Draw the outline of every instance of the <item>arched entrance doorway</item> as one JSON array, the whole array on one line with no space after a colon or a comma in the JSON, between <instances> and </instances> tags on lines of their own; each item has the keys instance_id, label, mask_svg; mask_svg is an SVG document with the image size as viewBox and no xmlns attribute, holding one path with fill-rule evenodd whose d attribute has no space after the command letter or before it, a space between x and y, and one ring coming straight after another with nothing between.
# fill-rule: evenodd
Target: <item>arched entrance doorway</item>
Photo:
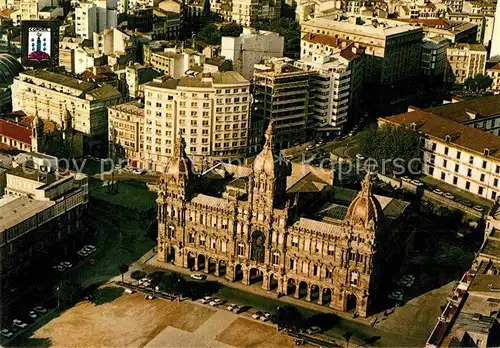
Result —
<instances>
[{"instance_id":1,"label":"arched entrance doorway","mask_svg":"<svg viewBox=\"0 0 500 348\"><path fill-rule=\"evenodd\" d=\"M265 253L265 236L263 232L259 231L254 231L252 234L251 255L251 259L260 263L264 263Z\"/></svg>"},{"instance_id":2,"label":"arched entrance doorway","mask_svg":"<svg viewBox=\"0 0 500 348\"><path fill-rule=\"evenodd\" d=\"M219 263L219 271L218 275L220 276L224 276L226 273L226 262L224 260L220 260Z\"/></svg>"},{"instance_id":3,"label":"arched entrance doorway","mask_svg":"<svg viewBox=\"0 0 500 348\"><path fill-rule=\"evenodd\" d=\"M306 282L302 281L299 284L299 298L302 298L307 296L307 290L308 286Z\"/></svg>"},{"instance_id":4,"label":"arched entrance doorway","mask_svg":"<svg viewBox=\"0 0 500 348\"><path fill-rule=\"evenodd\" d=\"M273 290L277 288L278 287L278 283L276 279L275 280L275 275L271 273L269 276L269 290Z\"/></svg>"},{"instance_id":5,"label":"arched entrance doorway","mask_svg":"<svg viewBox=\"0 0 500 348\"><path fill-rule=\"evenodd\" d=\"M331 302L332 292L330 288L324 288L323 290L322 305L329 304Z\"/></svg>"},{"instance_id":6,"label":"arched entrance doorway","mask_svg":"<svg viewBox=\"0 0 500 348\"><path fill-rule=\"evenodd\" d=\"M235 281L239 281L243 279L243 273L242 266L238 264L238 265L235 266L234 277Z\"/></svg>"},{"instance_id":7,"label":"arched entrance doorway","mask_svg":"<svg viewBox=\"0 0 500 348\"><path fill-rule=\"evenodd\" d=\"M166 250L168 250L167 255L167 260L168 262L172 262L175 261L175 248L172 246L171 246Z\"/></svg>"},{"instance_id":8,"label":"arched entrance doorway","mask_svg":"<svg viewBox=\"0 0 500 348\"><path fill-rule=\"evenodd\" d=\"M350 293L347 297L346 302L346 312L348 312L355 311L357 307L357 299L355 295L351 294Z\"/></svg>"},{"instance_id":9,"label":"arched entrance doorway","mask_svg":"<svg viewBox=\"0 0 500 348\"><path fill-rule=\"evenodd\" d=\"M216 269L216 260L212 258L209 258L208 263L208 273L214 273Z\"/></svg>"},{"instance_id":10,"label":"arched entrance doorway","mask_svg":"<svg viewBox=\"0 0 500 348\"><path fill-rule=\"evenodd\" d=\"M192 252L188 252L187 257L187 267L192 271L194 270L195 262L195 257Z\"/></svg>"},{"instance_id":11,"label":"arched entrance doorway","mask_svg":"<svg viewBox=\"0 0 500 348\"><path fill-rule=\"evenodd\" d=\"M263 279L263 274L260 270L255 268L251 268L250 271L249 277L249 281L250 285L260 283L262 283Z\"/></svg>"},{"instance_id":12,"label":"arched entrance doorway","mask_svg":"<svg viewBox=\"0 0 500 348\"><path fill-rule=\"evenodd\" d=\"M313 301L317 301L319 298L319 292L320 290L318 286L314 284L312 286L311 284L311 289L310 300Z\"/></svg>"},{"instance_id":13,"label":"arched entrance doorway","mask_svg":"<svg viewBox=\"0 0 500 348\"><path fill-rule=\"evenodd\" d=\"M287 280L287 295L294 295L295 293L296 288L296 284L295 279L291 278Z\"/></svg>"},{"instance_id":14,"label":"arched entrance doorway","mask_svg":"<svg viewBox=\"0 0 500 348\"><path fill-rule=\"evenodd\" d=\"M205 256L203 254L199 254L198 257L198 270L204 270L205 268Z\"/></svg>"}]
</instances>

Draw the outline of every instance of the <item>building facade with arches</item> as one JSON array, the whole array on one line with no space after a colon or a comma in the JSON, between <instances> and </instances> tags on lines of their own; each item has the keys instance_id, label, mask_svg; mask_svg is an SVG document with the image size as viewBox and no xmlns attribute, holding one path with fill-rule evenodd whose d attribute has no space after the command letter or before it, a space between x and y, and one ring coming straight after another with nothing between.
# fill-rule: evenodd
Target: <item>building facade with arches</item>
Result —
<instances>
[{"instance_id":1,"label":"building facade with arches","mask_svg":"<svg viewBox=\"0 0 500 348\"><path fill-rule=\"evenodd\" d=\"M158 263L167 262L196 271L211 273L231 281L238 281L250 285L258 284L264 289L329 306L338 311L352 311L362 316L369 315L386 263L398 264L398 254L390 250L403 250L410 245L409 234L400 228L408 203L386 197L377 198L372 192L370 176L365 177L362 189L347 207L328 201L339 194L328 181L318 173L301 168L299 175L295 175L290 165L272 148L273 128L271 123L265 134L266 139L263 149L250 167L242 166L221 165L200 175L193 172L191 161L185 154L183 137L179 134L172 158L157 186L158 220Z\"/></svg>"}]
</instances>

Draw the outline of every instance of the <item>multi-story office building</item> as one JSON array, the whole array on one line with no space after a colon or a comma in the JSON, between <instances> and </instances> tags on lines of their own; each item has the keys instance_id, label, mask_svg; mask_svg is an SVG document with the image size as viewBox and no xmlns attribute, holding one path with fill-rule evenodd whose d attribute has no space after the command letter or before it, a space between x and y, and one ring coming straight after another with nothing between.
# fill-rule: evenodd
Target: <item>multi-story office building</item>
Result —
<instances>
[{"instance_id":1,"label":"multi-story office building","mask_svg":"<svg viewBox=\"0 0 500 348\"><path fill-rule=\"evenodd\" d=\"M281 13L281 0L272 1L258 0L232 0L232 21L247 27L260 20L272 20L280 17Z\"/></svg>"},{"instance_id":2,"label":"multi-story office building","mask_svg":"<svg viewBox=\"0 0 500 348\"><path fill-rule=\"evenodd\" d=\"M238 37L222 37L221 56L232 61L233 70L242 74L245 78L250 80L253 77L254 65L262 61L263 58L283 57L284 45L284 38L277 33L265 31L259 31L249 28L244 28L242 34Z\"/></svg>"},{"instance_id":3,"label":"multi-story office building","mask_svg":"<svg viewBox=\"0 0 500 348\"><path fill-rule=\"evenodd\" d=\"M21 110L28 115L36 115L42 119L55 122L59 128L66 128L65 122L71 122L71 128L84 135L84 152L90 151L90 146L94 145L98 146L102 142L96 138L107 135L107 107L119 103L122 98L121 93L108 83L102 86L57 73L44 70L30 70L22 73L15 79L12 86L13 110Z\"/></svg>"},{"instance_id":4,"label":"multi-story office building","mask_svg":"<svg viewBox=\"0 0 500 348\"><path fill-rule=\"evenodd\" d=\"M305 142L311 135L313 124L312 109L309 103L311 94L310 85L311 76L317 74L313 71L305 71L293 65L294 61L289 58L273 58L255 66L253 82L253 100L251 132L249 142L252 152L259 151L263 131L271 120L274 125L274 144L280 149L285 148Z\"/></svg>"},{"instance_id":5,"label":"multi-story office building","mask_svg":"<svg viewBox=\"0 0 500 348\"><path fill-rule=\"evenodd\" d=\"M137 101L133 101L128 103L116 105L108 108L108 121L109 129L108 133L109 139L109 151L110 157L116 160L119 158L123 159L127 159L129 165L135 168L139 166L144 146L144 122L145 118L144 111L144 105Z\"/></svg>"},{"instance_id":6,"label":"multi-story office building","mask_svg":"<svg viewBox=\"0 0 500 348\"><path fill-rule=\"evenodd\" d=\"M118 13L116 9L109 6L112 4L108 4L108 0L91 0L87 1L78 2L78 7L75 8L75 32L77 36L87 39L93 39L93 33L97 33L107 28L116 27L117 25L117 19Z\"/></svg>"},{"instance_id":7,"label":"multi-story office building","mask_svg":"<svg viewBox=\"0 0 500 348\"><path fill-rule=\"evenodd\" d=\"M446 16L447 19L457 22L467 22L472 23L477 25L477 31L476 42L484 45L489 47L491 43L493 33L494 17L493 15L481 11L477 13L447 13Z\"/></svg>"},{"instance_id":8,"label":"multi-story office building","mask_svg":"<svg viewBox=\"0 0 500 348\"><path fill-rule=\"evenodd\" d=\"M447 48L447 61L446 80L448 83L463 84L467 78L476 76L478 74L485 74L486 70L487 50L482 44L456 44Z\"/></svg>"},{"instance_id":9,"label":"multi-story office building","mask_svg":"<svg viewBox=\"0 0 500 348\"><path fill-rule=\"evenodd\" d=\"M52 0L19 0L18 4L20 12L20 20L35 20L39 19L39 12L45 7L54 5Z\"/></svg>"},{"instance_id":10,"label":"multi-story office building","mask_svg":"<svg viewBox=\"0 0 500 348\"><path fill-rule=\"evenodd\" d=\"M421 64L420 68L423 76L427 78L427 82L431 87L440 86L443 84L445 76L445 71L447 66L446 59L446 50L449 44L447 39L440 37L436 37L432 38L427 38L422 41Z\"/></svg>"},{"instance_id":11,"label":"multi-story office building","mask_svg":"<svg viewBox=\"0 0 500 348\"><path fill-rule=\"evenodd\" d=\"M2 315L6 315L14 301L19 300L25 293L25 289L29 289L38 282L44 283L47 272L51 271L55 261L67 255L74 255L78 246L82 246L87 234L86 221L87 223L88 184L86 174L72 174L58 178L56 173L43 171L24 165L13 169L8 169L1 174L6 176L5 194L0 199L0 266L0 284L2 292Z\"/></svg>"},{"instance_id":12,"label":"multi-story office building","mask_svg":"<svg viewBox=\"0 0 500 348\"><path fill-rule=\"evenodd\" d=\"M403 98L408 95L416 92L411 82L419 75L421 47L423 36L423 29L404 23L368 17L352 16L345 18L345 16L336 15L311 19L302 23L302 33L321 34L345 40L352 41L365 51L364 81L367 92L366 97L374 102L379 102L390 99Z\"/></svg>"},{"instance_id":13,"label":"multi-story office building","mask_svg":"<svg viewBox=\"0 0 500 348\"><path fill-rule=\"evenodd\" d=\"M232 20L232 1L230 0L212 0L214 1L210 1L210 10L212 14L215 14L218 19L229 22Z\"/></svg>"},{"instance_id":14,"label":"multi-story office building","mask_svg":"<svg viewBox=\"0 0 500 348\"><path fill-rule=\"evenodd\" d=\"M414 26L418 26L423 27L425 38L443 37L449 40L453 43L474 43L477 41L478 33L478 25L472 22L466 22L446 20L442 18L431 18L413 19L403 18L401 19L393 20L393 22L401 22L410 24Z\"/></svg>"},{"instance_id":15,"label":"multi-story office building","mask_svg":"<svg viewBox=\"0 0 500 348\"><path fill-rule=\"evenodd\" d=\"M249 123L250 99L250 83L237 72L204 73L193 77L183 77L179 79L158 78L144 86L145 98L144 151L143 168L163 172L166 164L173 153L175 140L178 133L182 133L186 137L187 146L186 150L198 167L207 164L214 159L223 159L244 158L247 152L247 143Z\"/></svg>"},{"instance_id":16,"label":"multi-story office building","mask_svg":"<svg viewBox=\"0 0 500 348\"><path fill-rule=\"evenodd\" d=\"M500 137L470 126L464 125L423 110L418 110L411 112L390 117L380 120L380 124L390 124L410 127L421 134L424 140L422 144L423 156L423 173L458 188L493 201L500 195L500 154L498 150L500 142Z\"/></svg>"}]
</instances>

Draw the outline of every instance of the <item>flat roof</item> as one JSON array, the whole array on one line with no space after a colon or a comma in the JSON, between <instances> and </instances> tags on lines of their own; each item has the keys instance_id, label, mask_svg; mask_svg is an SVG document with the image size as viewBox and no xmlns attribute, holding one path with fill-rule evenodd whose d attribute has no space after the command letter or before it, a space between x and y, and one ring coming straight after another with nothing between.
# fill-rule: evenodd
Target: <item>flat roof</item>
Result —
<instances>
[{"instance_id":1,"label":"flat roof","mask_svg":"<svg viewBox=\"0 0 500 348\"><path fill-rule=\"evenodd\" d=\"M21 222L46 209L55 204L55 201L42 201L36 200L26 197L19 197L11 201L11 198L0 198L0 233L15 226ZM5 204L1 204L4 199L10 200Z\"/></svg>"},{"instance_id":2,"label":"flat roof","mask_svg":"<svg viewBox=\"0 0 500 348\"><path fill-rule=\"evenodd\" d=\"M484 156L484 149L489 149L489 156L500 160L500 137L484 131L444 118L423 110L418 110L381 119L382 123L383 122L408 126L414 124L417 131L446 142L446 136L451 136L450 146L454 144L466 149L480 154Z\"/></svg>"}]
</instances>

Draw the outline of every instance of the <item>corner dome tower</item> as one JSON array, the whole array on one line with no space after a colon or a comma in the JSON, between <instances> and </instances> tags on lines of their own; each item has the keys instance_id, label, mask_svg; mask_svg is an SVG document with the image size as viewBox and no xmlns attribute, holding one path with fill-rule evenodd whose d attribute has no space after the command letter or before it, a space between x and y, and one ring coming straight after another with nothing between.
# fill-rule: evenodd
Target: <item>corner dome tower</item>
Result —
<instances>
[{"instance_id":1,"label":"corner dome tower","mask_svg":"<svg viewBox=\"0 0 500 348\"><path fill-rule=\"evenodd\" d=\"M257 156L253 164L253 170L255 174L259 174L263 172L269 176L275 176L275 161L276 157L273 151L272 141L273 135L273 124L271 120L265 134L265 142L263 150Z\"/></svg>"},{"instance_id":2,"label":"corner dome tower","mask_svg":"<svg viewBox=\"0 0 500 348\"><path fill-rule=\"evenodd\" d=\"M347 222L352 225L360 225L366 228L378 226L383 220L384 215L380 204L372 193L371 184L371 174L368 173L362 183L362 189L349 206L346 217Z\"/></svg>"}]
</instances>

